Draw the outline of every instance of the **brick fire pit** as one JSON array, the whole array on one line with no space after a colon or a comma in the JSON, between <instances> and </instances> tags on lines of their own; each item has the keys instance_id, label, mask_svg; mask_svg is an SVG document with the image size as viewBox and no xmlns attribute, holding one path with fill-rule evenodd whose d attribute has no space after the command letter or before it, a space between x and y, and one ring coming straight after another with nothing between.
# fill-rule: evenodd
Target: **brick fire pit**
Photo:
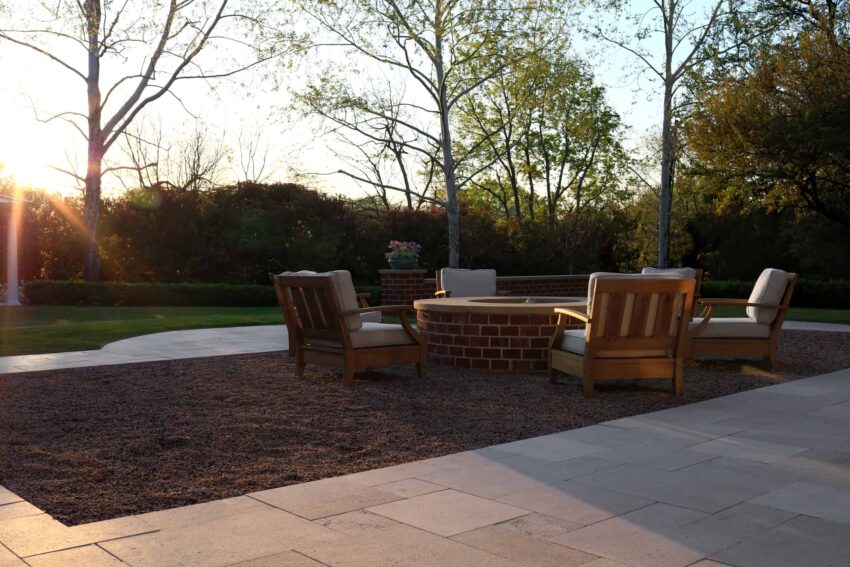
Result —
<instances>
[{"instance_id":1,"label":"brick fire pit","mask_svg":"<svg viewBox=\"0 0 850 567\"><path fill-rule=\"evenodd\" d=\"M498 371L525 372L541 372L547 369L549 343L557 322L557 317L553 312L554 308L584 306L585 297L480 297L473 298L424 299L413 302L417 315L417 326L428 344L429 363L440 365ZM569 328L583 328L583 322L573 319Z\"/></svg>"}]
</instances>

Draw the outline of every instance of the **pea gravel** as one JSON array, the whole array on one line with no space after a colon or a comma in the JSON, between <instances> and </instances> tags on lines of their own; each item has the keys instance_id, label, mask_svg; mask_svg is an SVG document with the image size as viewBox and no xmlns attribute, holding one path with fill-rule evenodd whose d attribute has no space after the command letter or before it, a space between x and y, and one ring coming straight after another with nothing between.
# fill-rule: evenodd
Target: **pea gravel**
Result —
<instances>
[{"instance_id":1,"label":"pea gravel","mask_svg":"<svg viewBox=\"0 0 850 567\"><path fill-rule=\"evenodd\" d=\"M742 361L704 362L686 368L686 394L683 400L670 395L668 382L634 384L630 381L602 386L596 398L584 399L577 379L564 377L554 386L543 375L500 374L431 366L426 379L417 380L412 367L401 366L358 373L355 385L344 387L337 371L310 365L304 378L296 378L292 359L284 352L0 375L0 483L66 524L78 524L245 494L250 492L447 454L588 425L850 367L850 333L783 332L779 373L771 373L756 363Z\"/></svg>"}]
</instances>

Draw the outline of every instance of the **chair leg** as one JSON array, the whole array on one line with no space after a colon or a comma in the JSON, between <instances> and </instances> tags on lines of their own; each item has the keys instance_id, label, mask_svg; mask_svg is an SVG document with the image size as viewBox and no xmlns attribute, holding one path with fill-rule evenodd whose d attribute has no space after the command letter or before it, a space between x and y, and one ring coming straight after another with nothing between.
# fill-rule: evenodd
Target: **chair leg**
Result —
<instances>
[{"instance_id":1,"label":"chair leg","mask_svg":"<svg viewBox=\"0 0 850 567\"><path fill-rule=\"evenodd\" d=\"M354 379L354 361L347 356L344 361L343 370L343 383L347 385L353 383Z\"/></svg>"},{"instance_id":2,"label":"chair leg","mask_svg":"<svg viewBox=\"0 0 850 567\"><path fill-rule=\"evenodd\" d=\"M684 392L684 365L682 360L677 360L675 364L674 372L674 376L672 380L672 385L674 392L676 396L683 396Z\"/></svg>"},{"instance_id":3,"label":"chair leg","mask_svg":"<svg viewBox=\"0 0 850 567\"><path fill-rule=\"evenodd\" d=\"M583 392L586 397L593 397L595 394L593 379L589 376L585 376L583 379Z\"/></svg>"},{"instance_id":4,"label":"chair leg","mask_svg":"<svg viewBox=\"0 0 850 567\"><path fill-rule=\"evenodd\" d=\"M771 371L776 371L777 367L778 357L777 346L774 342L770 346L768 357L767 355L766 360Z\"/></svg>"},{"instance_id":5,"label":"chair leg","mask_svg":"<svg viewBox=\"0 0 850 567\"><path fill-rule=\"evenodd\" d=\"M296 376L303 377L305 368L305 363L302 357L296 354L296 360L295 364L296 368L295 367Z\"/></svg>"},{"instance_id":6,"label":"chair leg","mask_svg":"<svg viewBox=\"0 0 850 567\"><path fill-rule=\"evenodd\" d=\"M427 371L427 366L425 362L420 362L416 364L417 374L417 378L422 380L425 376Z\"/></svg>"}]
</instances>

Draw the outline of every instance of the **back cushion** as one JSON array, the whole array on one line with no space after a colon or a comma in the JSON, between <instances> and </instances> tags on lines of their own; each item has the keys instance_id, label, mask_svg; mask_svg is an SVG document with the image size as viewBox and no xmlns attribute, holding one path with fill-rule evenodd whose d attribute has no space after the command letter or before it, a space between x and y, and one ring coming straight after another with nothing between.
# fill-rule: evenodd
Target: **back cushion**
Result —
<instances>
[{"instance_id":1,"label":"back cushion","mask_svg":"<svg viewBox=\"0 0 850 567\"><path fill-rule=\"evenodd\" d=\"M672 270L659 273L643 273L639 274L629 273L620 273L598 272L592 273L589 278L588 285L588 305L587 309L588 315L591 311L594 291L596 280L601 277L607 278L618 279L662 278L663 279L693 279L677 271Z\"/></svg>"},{"instance_id":2,"label":"back cushion","mask_svg":"<svg viewBox=\"0 0 850 567\"><path fill-rule=\"evenodd\" d=\"M646 267L642 269L641 275L655 275L678 274L687 279L696 279L696 270L690 267L672 268L663 269L651 267Z\"/></svg>"},{"instance_id":3,"label":"back cushion","mask_svg":"<svg viewBox=\"0 0 850 567\"><path fill-rule=\"evenodd\" d=\"M769 268L763 271L757 280L747 302L753 303L780 304L790 280L790 274L782 270ZM778 313L777 309L750 306L746 308L747 316L754 322L772 324Z\"/></svg>"},{"instance_id":4,"label":"back cushion","mask_svg":"<svg viewBox=\"0 0 850 567\"><path fill-rule=\"evenodd\" d=\"M497 274L495 270L489 269L469 270L465 269L443 268L441 271L441 281L442 289L451 292L451 297L496 296L496 281Z\"/></svg>"},{"instance_id":5,"label":"back cushion","mask_svg":"<svg viewBox=\"0 0 850 567\"><path fill-rule=\"evenodd\" d=\"M279 275L294 276L320 276L327 277L331 280L332 286L336 299L341 311L350 311L359 309L355 291L351 277L350 272L343 270L319 273L307 270L303 270L296 272L285 272ZM350 331L354 331L359 330L362 326L362 321L359 314L345 316L346 325Z\"/></svg>"}]
</instances>

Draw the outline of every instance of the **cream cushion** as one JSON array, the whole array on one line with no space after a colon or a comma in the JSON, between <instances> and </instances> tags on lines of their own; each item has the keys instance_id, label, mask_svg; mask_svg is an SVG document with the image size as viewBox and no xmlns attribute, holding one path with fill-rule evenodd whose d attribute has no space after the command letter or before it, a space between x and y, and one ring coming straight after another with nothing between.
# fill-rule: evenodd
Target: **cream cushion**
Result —
<instances>
[{"instance_id":1,"label":"cream cushion","mask_svg":"<svg viewBox=\"0 0 850 567\"><path fill-rule=\"evenodd\" d=\"M567 329L564 332L560 347L561 350L577 354L584 355L586 343L584 329Z\"/></svg>"},{"instance_id":2,"label":"cream cushion","mask_svg":"<svg viewBox=\"0 0 850 567\"><path fill-rule=\"evenodd\" d=\"M319 273L306 270L295 272L284 272L279 275L288 276L319 276L328 277L331 281L333 290L339 306L342 312L358 310L359 307L353 282L349 271L345 270L339 270L328 272ZM360 329L363 324L360 314L353 314L344 317L349 331L354 331Z\"/></svg>"},{"instance_id":3,"label":"cream cushion","mask_svg":"<svg viewBox=\"0 0 850 567\"><path fill-rule=\"evenodd\" d=\"M769 338L771 333L770 325L767 323L759 323L747 317L730 317L728 318L711 318L696 337L697 339L706 338ZM702 322L703 318L694 318L689 327L692 330Z\"/></svg>"},{"instance_id":4,"label":"cream cushion","mask_svg":"<svg viewBox=\"0 0 850 567\"><path fill-rule=\"evenodd\" d=\"M672 268L668 268L664 269L651 267L644 267L641 272L642 275L654 275L673 274L677 274L686 279L696 279L696 270L690 267Z\"/></svg>"},{"instance_id":5,"label":"cream cushion","mask_svg":"<svg viewBox=\"0 0 850 567\"><path fill-rule=\"evenodd\" d=\"M350 332L349 335L353 348L357 349L362 348L379 347L396 345L413 344L414 340L408 335L400 324L392 324L364 322L359 330ZM328 341L311 339L307 339L309 345L342 348L342 344L335 341Z\"/></svg>"},{"instance_id":6,"label":"cream cushion","mask_svg":"<svg viewBox=\"0 0 850 567\"><path fill-rule=\"evenodd\" d=\"M364 323L382 323L382 313L377 311L373 312L363 313L360 314L361 321Z\"/></svg>"},{"instance_id":7,"label":"cream cushion","mask_svg":"<svg viewBox=\"0 0 850 567\"><path fill-rule=\"evenodd\" d=\"M662 273L657 273L647 274L599 272L594 272L589 276L587 298L588 296L587 307L588 314L590 313L592 305L594 291L596 280L600 278L613 279L648 279L652 278L673 279L693 279L692 277L688 277L678 272L670 271Z\"/></svg>"},{"instance_id":8,"label":"cream cushion","mask_svg":"<svg viewBox=\"0 0 850 567\"><path fill-rule=\"evenodd\" d=\"M782 270L768 268L761 273L748 300L749 303L757 303L780 304L787 288L790 278L789 274ZM748 306L745 311L750 319L759 323L772 324L778 313L777 309Z\"/></svg>"},{"instance_id":9,"label":"cream cushion","mask_svg":"<svg viewBox=\"0 0 850 567\"><path fill-rule=\"evenodd\" d=\"M475 270L448 268L443 268L440 273L442 290L449 291L452 298L459 297L495 296L497 288L497 272L492 269L479 269Z\"/></svg>"},{"instance_id":10,"label":"cream cushion","mask_svg":"<svg viewBox=\"0 0 850 567\"><path fill-rule=\"evenodd\" d=\"M585 352L586 341L584 329L566 329L564 333L560 346L561 350L584 356ZM597 351L595 355L601 358L658 357L669 356L669 353L662 350L643 350L615 351L612 350L608 351Z\"/></svg>"}]
</instances>

